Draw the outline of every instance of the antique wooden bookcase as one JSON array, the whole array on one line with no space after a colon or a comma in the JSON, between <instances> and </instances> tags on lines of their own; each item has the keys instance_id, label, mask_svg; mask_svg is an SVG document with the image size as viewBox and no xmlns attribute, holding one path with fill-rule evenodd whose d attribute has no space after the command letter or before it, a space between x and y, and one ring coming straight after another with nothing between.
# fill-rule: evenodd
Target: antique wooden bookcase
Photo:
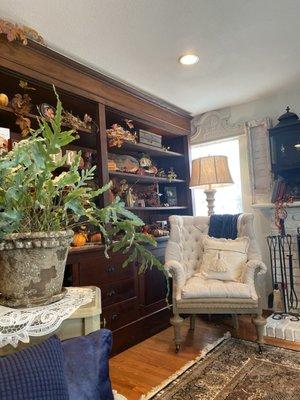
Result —
<instances>
[{"instance_id":1,"label":"antique wooden bookcase","mask_svg":"<svg viewBox=\"0 0 300 400\"><path fill-rule=\"evenodd\" d=\"M54 83L65 109L82 117L87 112L97 124L90 130L83 129L78 131L79 138L70 148L86 150L93 152L97 167L97 184L103 185L113 178L118 179L126 178L129 182L137 178L127 174L107 171L108 151L136 156L140 153L148 153L164 170L173 165L179 177L170 184L166 178L140 177L140 181L147 185L157 183L162 192L165 185L177 187L178 205L171 207L160 207L130 208L146 222L166 219L173 214L192 214L190 192L188 185L189 175L189 153L188 136L190 132L190 116L178 108L112 80L45 47L31 42L26 47L0 39L0 92L6 93L10 100L15 93L23 92L18 86L20 79L28 81L37 90L30 92L33 104L47 103L55 105L55 98L52 87ZM166 287L165 278L159 271L152 270L143 275L138 275L138 261L125 269L122 268L123 254L115 254L110 259L105 258L102 246L96 246L71 249L68 257L65 282L69 286L94 285L100 287L102 292L103 324L114 332L114 354L154 334L168 326L170 311L165 303ZM169 152L142 144L128 144L119 149L108 149L106 131L112 124L122 121L125 117L133 120L136 128L144 129L161 135L163 144L171 148ZM10 128L12 141L21 140L19 129L15 123L16 117L11 107L0 107L0 126ZM163 261L165 248L168 238L160 238L157 247L152 249L153 253ZM33 108L30 115L33 127L37 124L36 119L37 109ZM107 204L109 200L107 193L99 201L99 205Z\"/></svg>"}]
</instances>

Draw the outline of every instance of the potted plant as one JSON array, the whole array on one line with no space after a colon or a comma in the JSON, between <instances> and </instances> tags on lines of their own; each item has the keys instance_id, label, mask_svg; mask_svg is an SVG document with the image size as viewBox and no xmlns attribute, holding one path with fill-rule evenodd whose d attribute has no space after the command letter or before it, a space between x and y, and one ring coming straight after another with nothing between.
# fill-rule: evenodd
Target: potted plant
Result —
<instances>
[{"instance_id":1,"label":"potted plant","mask_svg":"<svg viewBox=\"0 0 300 400\"><path fill-rule=\"evenodd\" d=\"M110 188L109 184L97 190L92 189L88 184L94 177L95 167L85 170L79 170L80 152L76 155L75 160L68 170L62 170L67 157L55 157L63 148L77 138L75 130L62 130L62 105L57 95L57 105L54 118L50 120L40 117L38 130L32 131L30 137L21 141L8 153L0 159L0 304L14 307L47 304L59 299L64 295L62 287L65 265L69 247L73 237L72 229L83 222L95 225L104 238L106 255L109 249L114 252L121 251L128 254L124 267L136 259L140 259L140 272L151 266L155 266L162 269L162 265L145 246L146 244L155 245L155 241L147 235L138 232L137 228L145 225L137 216L125 209L123 202L118 197L108 206L101 208L96 206L95 199ZM112 241L118 235L118 242Z\"/></svg>"}]
</instances>

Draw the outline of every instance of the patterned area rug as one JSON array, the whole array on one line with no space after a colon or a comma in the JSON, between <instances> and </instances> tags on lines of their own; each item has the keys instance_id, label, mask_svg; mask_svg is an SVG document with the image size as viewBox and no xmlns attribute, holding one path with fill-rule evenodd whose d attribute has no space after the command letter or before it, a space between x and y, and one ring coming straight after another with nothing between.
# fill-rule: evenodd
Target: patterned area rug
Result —
<instances>
[{"instance_id":1,"label":"patterned area rug","mask_svg":"<svg viewBox=\"0 0 300 400\"><path fill-rule=\"evenodd\" d=\"M152 397L147 397L148 399L159 400L228 400L300 400L300 352L265 345L263 354L258 354L256 343L231 338L226 340L212 351L203 359L198 361L185 372Z\"/></svg>"}]
</instances>

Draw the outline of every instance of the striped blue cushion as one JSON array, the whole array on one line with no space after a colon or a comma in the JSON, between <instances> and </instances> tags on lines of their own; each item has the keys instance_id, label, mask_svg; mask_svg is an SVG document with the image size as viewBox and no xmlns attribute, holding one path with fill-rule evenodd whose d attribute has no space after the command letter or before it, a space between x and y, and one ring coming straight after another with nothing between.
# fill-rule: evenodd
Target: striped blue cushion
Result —
<instances>
[{"instance_id":1,"label":"striped blue cushion","mask_svg":"<svg viewBox=\"0 0 300 400\"><path fill-rule=\"evenodd\" d=\"M60 341L55 335L41 343L8 356L0 358L0 400L69 400L68 389L64 369L64 357L62 347Z\"/></svg>"}]
</instances>

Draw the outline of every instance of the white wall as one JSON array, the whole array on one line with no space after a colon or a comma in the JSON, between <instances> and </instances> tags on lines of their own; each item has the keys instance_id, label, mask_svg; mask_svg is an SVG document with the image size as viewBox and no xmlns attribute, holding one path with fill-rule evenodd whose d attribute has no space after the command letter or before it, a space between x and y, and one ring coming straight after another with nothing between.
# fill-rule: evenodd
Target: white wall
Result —
<instances>
[{"instance_id":1,"label":"white wall","mask_svg":"<svg viewBox=\"0 0 300 400\"><path fill-rule=\"evenodd\" d=\"M237 105L228 108L231 115L230 122L234 124L262 118L266 117L270 117L274 126L277 122L277 118L284 113L287 105L291 106L291 111L295 112L300 115L300 80L298 83L286 88L282 89L276 93L250 102Z\"/></svg>"},{"instance_id":2,"label":"white wall","mask_svg":"<svg viewBox=\"0 0 300 400\"><path fill-rule=\"evenodd\" d=\"M288 104L291 108L291 111L296 112L300 117L300 80L298 84L281 89L277 93L246 103L229 107L216 111L229 116L228 123L229 128L254 120L258 120L268 117L272 120L272 126L276 125L278 117L284 113ZM262 284L262 289L264 293L264 306L266 309L267 303L267 296L271 290L271 282L269 260L269 255L265 238L269 234L271 229L270 218L270 214L258 209L251 208L252 202L248 157L247 142L246 135L240 135L241 173L243 197L243 203L244 211L254 213L255 217L255 227L264 262L268 265L269 269L266 281L266 288L264 289ZM199 116L196 116L194 121L199 120Z\"/></svg>"}]
</instances>

